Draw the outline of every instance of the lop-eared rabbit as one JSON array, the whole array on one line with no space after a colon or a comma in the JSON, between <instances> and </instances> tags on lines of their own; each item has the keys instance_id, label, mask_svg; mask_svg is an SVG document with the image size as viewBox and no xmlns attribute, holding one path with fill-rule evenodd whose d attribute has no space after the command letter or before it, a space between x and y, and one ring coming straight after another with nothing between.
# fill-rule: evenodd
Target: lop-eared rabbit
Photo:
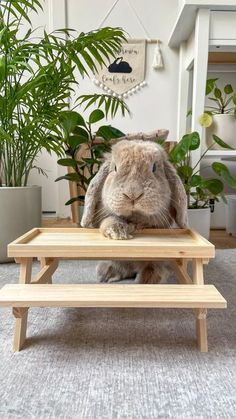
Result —
<instances>
[{"instance_id":1,"label":"lop-eared rabbit","mask_svg":"<svg viewBox=\"0 0 236 419\"><path fill-rule=\"evenodd\" d=\"M186 194L182 183L163 148L153 141L131 140L121 140L112 146L111 153L105 154L104 161L95 177L91 181L86 194L84 212L81 222L82 227L90 227L99 228L102 234L106 237L113 240L124 240L131 239L135 230L151 228L172 228L174 222L181 228L187 227L187 203ZM97 274L99 282L113 282L128 278L135 278L135 283L158 283L162 279L167 277L169 270L165 262L146 262L132 261L132 254L130 261L101 261L97 267Z\"/></svg>"}]
</instances>

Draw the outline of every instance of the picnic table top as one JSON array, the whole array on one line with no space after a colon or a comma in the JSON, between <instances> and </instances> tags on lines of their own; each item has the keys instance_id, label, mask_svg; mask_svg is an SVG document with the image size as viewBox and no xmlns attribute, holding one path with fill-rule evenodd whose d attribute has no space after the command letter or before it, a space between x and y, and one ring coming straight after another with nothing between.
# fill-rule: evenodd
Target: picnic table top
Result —
<instances>
[{"instance_id":1,"label":"picnic table top","mask_svg":"<svg viewBox=\"0 0 236 419\"><path fill-rule=\"evenodd\" d=\"M8 256L17 258L32 257L75 258L82 259L94 259L147 260L177 258L202 258L206 259L215 257L215 250L214 245L201 236L196 232L190 229L146 229L135 232L133 238L128 240L113 240L106 238L96 229L72 228L36 228L31 230L8 245Z\"/></svg>"}]
</instances>

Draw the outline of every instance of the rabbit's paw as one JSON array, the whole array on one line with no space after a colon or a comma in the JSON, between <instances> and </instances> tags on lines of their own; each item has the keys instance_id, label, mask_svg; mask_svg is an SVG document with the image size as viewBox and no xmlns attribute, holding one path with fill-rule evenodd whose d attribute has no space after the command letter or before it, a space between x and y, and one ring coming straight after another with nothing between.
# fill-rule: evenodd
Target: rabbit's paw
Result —
<instances>
[{"instance_id":1,"label":"rabbit's paw","mask_svg":"<svg viewBox=\"0 0 236 419\"><path fill-rule=\"evenodd\" d=\"M96 269L97 277L98 282L109 283L116 282L122 279L122 275L117 271L113 263L109 261L109 262L104 261L106 262L101 262L98 264Z\"/></svg>"},{"instance_id":2,"label":"rabbit's paw","mask_svg":"<svg viewBox=\"0 0 236 419\"><path fill-rule=\"evenodd\" d=\"M105 237L116 240L123 240L130 239L132 238L132 234L131 236L130 231L129 226L121 223L117 223L112 225L111 225L106 228L103 233L104 233Z\"/></svg>"}]
</instances>

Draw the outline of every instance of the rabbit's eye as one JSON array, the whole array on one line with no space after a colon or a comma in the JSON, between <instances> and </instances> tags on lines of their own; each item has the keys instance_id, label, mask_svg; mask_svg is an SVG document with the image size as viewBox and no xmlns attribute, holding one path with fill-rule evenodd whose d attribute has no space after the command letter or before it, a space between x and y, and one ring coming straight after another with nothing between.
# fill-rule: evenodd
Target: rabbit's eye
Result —
<instances>
[{"instance_id":1,"label":"rabbit's eye","mask_svg":"<svg viewBox=\"0 0 236 419\"><path fill-rule=\"evenodd\" d=\"M152 168L152 172L155 172L156 170L156 163L154 163Z\"/></svg>"},{"instance_id":2,"label":"rabbit's eye","mask_svg":"<svg viewBox=\"0 0 236 419\"><path fill-rule=\"evenodd\" d=\"M118 167L114 166L114 171L117 172L117 168Z\"/></svg>"}]
</instances>

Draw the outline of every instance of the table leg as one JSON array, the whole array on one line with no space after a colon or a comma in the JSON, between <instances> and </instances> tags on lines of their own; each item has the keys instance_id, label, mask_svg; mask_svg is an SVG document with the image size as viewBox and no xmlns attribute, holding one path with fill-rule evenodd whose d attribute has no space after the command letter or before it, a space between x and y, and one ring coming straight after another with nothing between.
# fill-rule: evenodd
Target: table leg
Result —
<instances>
[{"instance_id":1,"label":"table leg","mask_svg":"<svg viewBox=\"0 0 236 419\"><path fill-rule=\"evenodd\" d=\"M208 351L207 330L207 320L206 318L207 314L207 310L205 309L196 309L195 314L196 312L196 329L198 346L201 352L206 352ZM203 264L204 261L201 259L193 259L192 263L193 271L193 283L197 285L204 285Z\"/></svg>"},{"instance_id":2,"label":"table leg","mask_svg":"<svg viewBox=\"0 0 236 419\"><path fill-rule=\"evenodd\" d=\"M197 309L196 312L196 325L197 341L199 349L202 352L208 352L207 330L207 323L206 319L207 311L206 309Z\"/></svg>"},{"instance_id":3,"label":"table leg","mask_svg":"<svg viewBox=\"0 0 236 419\"><path fill-rule=\"evenodd\" d=\"M23 308L13 307L13 315L16 317L15 328L13 346L13 351L20 351L23 346L26 337L27 321L28 312L28 308ZM19 283L26 284L31 282L32 266L32 258L23 258L19 261L20 263L20 270Z\"/></svg>"},{"instance_id":4,"label":"table leg","mask_svg":"<svg viewBox=\"0 0 236 419\"><path fill-rule=\"evenodd\" d=\"M193 278L193 283L197 285L204 285L203 267L203 260L201 259L194 259L192 260Z\"/></svg>"},{"instance_id":5,"label":"table leg","mask_svg":"<svg viewBox=\"0 0 236 419\"><path fill-rule=\"evenodd\" d=\"M41 269L45 267L46 266L50 265L53 261L53 259L45 257L40 258L40 261ZM47 281L47 283L52 284L52 276L48 276Z\"/></svg>"},{"instance_id":6,"label":"table leg","mask_svg":"<svg viewBox=\"0 0 236 419\"><path fill-rule=\"evenodd\" d=\"M175 273L176 273L177 279L180 284L192 284L192 280L188 274L187 269L187 260L183 259L177 259L172 261L172 267Z\"/></svg>"},{"instance_id":7,"label":"table leg","mask_svg":"<svg viewBox=\"0 0 236 419\"><path fill-rule=\"evenodd\" d=\"M13 345L13 352L20 351L24 344L26 336L27 323L28 313L28 308L23 308L13 307L13 314L16 320L15 321L15 329Z\"/></svg>"}]
</instances>

